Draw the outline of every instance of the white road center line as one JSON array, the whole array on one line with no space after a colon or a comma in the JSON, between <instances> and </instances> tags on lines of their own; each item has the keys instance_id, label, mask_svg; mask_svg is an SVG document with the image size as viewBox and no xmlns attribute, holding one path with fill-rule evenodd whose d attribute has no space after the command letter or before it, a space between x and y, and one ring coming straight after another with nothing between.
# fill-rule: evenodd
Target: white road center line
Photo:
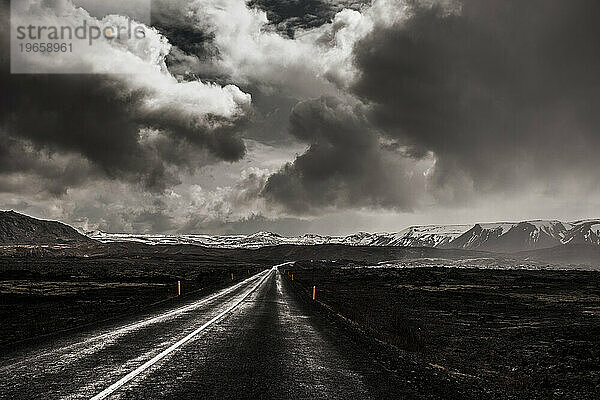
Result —
<instances>
[{"instance_id":1,"label":"white road center line","mask_svg":"<svg viewBox=\"0 0 600 400\"><path fill-rule=\"evenodd\" d=\"M90 400L99 400L104 399L116 391L124 385L133 379L138 375L184 344L189 341L195 336L236 308L269 277L276 267L273 267L267 274L242 297L232 305L204 324L163 351L117 381L101 392L91 398Z\"/></svg>"}]
</instances>

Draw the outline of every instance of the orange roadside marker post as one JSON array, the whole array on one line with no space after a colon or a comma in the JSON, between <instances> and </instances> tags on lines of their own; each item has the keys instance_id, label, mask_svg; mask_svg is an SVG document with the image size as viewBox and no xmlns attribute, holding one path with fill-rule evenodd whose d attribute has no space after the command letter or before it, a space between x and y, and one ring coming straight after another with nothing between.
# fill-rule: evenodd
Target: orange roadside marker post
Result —
<instances>
[{"instance_id":1,"label":"orange roadside marker post","mask_svg":"<svg viewBox=\"0 0 600 400\"><path fill-rule=\"evenodd\" d=\"M178 296L182 295L181 294L181 283L178 279Z\"/></svg>"},{"instance_id":2,"label":"orange roadside marker post","mask_svg":"<svg viewBox=\"0 0 600 400\"><path fill-rule=\"evenodd\" d=\"M316 286L313 286L312 298L313 300L314 301L316 297Z\"/></svg>"}]
</instances>

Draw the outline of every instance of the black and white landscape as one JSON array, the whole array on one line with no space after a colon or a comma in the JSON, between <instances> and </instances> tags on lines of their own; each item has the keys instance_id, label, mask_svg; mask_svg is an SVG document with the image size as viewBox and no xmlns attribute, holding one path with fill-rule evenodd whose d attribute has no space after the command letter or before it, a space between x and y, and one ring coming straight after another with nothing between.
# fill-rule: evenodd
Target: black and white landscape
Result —
<instances>
[{"instance_id":1,"label":"black and white landscape","mask_svg":"<svg viewBox=\"0 0 600 400\"><path fill-rule=\"evenodd\" d=\"M0 399L597 399L600 382L600 74L600 1L590 0L14 0L0 5Z\"/></svg>"},{"instance_id":2,"label":"black and white landscape","mask_svg":"<svg viewBox=\"0 0 600 400\"><path fill-rule=\"evenodd\" d=\"M449 227L413 227L397 234L359 234L347 237L306 236L294 238L265 233L231 236L190 235L158 236L95 233L96 240L60 222L38 220L12 211L0 212L0 291L2 295L0 343L5 352L0 365L4 378L0 387L2 397L146 398L150 397L265 398L297 397L340 398L478 398L543 397L557 393L593 398L597 384L600 247L594 234L595 222L562 223L541 221ZM508 242L516 252L482 250L497 246ZM385 243L392 238L404 243Z\"/></svg>"}]
</instances>

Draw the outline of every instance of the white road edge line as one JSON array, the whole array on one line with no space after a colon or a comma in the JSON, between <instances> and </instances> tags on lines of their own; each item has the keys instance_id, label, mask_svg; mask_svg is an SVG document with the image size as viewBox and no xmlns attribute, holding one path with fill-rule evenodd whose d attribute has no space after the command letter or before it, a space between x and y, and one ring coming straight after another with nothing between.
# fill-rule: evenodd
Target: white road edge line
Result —
<instances>
[{"instance_id":1,"label":"white road edge line","mask_svg":"<svg viewBox=\"0 0 600 400\"><path fill-rule=\"evenodd\" d=\"M35 355L24 360L20 361L1 367L0 371L4 371L33 361L42 357L66 351L73 348L82 346L103 339L120 335L139 328L179 315L232 292L241 286L257 278L261 274L259 273L248 278L229 287L223 289L216 293L187 305L180 307L156 316L150 317L141 321L121 326L112 331L107 332L86 338L79 342L74 343L43 353Z\"/></svg>"},{"instance_id":2,"label":"white road edge line","mask_svg":"<svg viewBox=\"0 0 600 400\"><path fill-rule=\"evenodd\" d=\"M252 293L266 280L276 268L278 266L274 266L256 285L241 298L228 308L207 322L197 329L175 343L125 376L101 392L91 398L90 400L101 400L106 398L141 373L184 344L237 307Z\"/></svg>"}]
</instances>

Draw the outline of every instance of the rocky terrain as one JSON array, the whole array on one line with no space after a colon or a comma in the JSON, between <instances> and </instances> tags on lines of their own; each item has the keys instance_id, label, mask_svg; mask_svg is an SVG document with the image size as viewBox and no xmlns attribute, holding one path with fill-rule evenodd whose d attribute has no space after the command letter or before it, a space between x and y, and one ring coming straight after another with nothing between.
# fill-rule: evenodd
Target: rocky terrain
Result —
<instances>
[{"instance_id":1,"label":"rocky terrain","mask_svg":"<svg viewBox=\"0 0 600 400\"><path fill-rule=\"evenodd\" d=\"M0 211L0 245L64 245L89 244L95 242L93 239L81 234L71 227L65 224L55 221L40 220L12 211Z\"/></svg>"}]
</instances>

